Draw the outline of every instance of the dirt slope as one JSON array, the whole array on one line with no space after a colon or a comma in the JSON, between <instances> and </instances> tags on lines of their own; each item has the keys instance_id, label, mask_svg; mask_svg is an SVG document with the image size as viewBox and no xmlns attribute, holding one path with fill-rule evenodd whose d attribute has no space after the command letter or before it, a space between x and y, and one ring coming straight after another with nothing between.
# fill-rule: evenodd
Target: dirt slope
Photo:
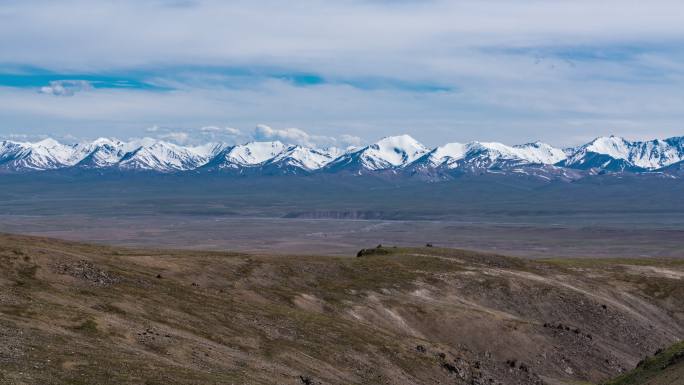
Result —
<instances>
[{"instance_id":1,"label":"dirt slope","mask_svg":"<svg viewBox=\"0 0 684 385\"><path fill-rule=\"evenodd\" d=\"M581 260L535 261L436 248L410 249L389 248L358 258L326 257L281 257L186 251L130 250L0 234L0 384L494 384L570 384L605 381L628 370L645 357L684 338L684 262L663 260Z\"/></svg>"}]
</instances>

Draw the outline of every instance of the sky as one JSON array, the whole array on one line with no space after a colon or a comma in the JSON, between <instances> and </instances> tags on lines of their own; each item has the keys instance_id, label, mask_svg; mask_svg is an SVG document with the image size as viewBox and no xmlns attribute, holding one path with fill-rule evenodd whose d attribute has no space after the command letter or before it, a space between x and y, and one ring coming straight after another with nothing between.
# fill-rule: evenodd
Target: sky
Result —
<instances>
[{"instance_id":1,"label":"sky","mask_svg":"<svg viewBox=\"0 0 684 385\"><path fill-rule=\"evenodd\" d=\"M661 0L503 0L499 1L387 0L214 1L203 0L0 0L0 138L32 140L48 136L67 141L86 140L104 136L122 139L152 137L187 144L215 141L281 140L292 143L342 146L366 144L388 135L409 134L427 145L476 140L516 144L539 140L558 146L578 145L598 136L616 134L632 140L684 136L684 2Z\"/></svg>"}]
</instances>

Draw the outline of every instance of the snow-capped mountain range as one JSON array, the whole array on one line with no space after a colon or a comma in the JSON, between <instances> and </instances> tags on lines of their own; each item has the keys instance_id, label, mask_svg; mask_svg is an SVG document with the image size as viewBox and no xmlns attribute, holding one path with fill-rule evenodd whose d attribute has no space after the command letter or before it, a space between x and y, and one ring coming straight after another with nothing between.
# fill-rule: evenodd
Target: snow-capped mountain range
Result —
<instances>
[{"instance_id":1,"label":"snow-capped mountain range","mask_svg":"<svg viewBox=\"0 0 684 385\"><path fill-rule=\"evenodd\" d=\"M34 142L0 141L0 172L9 173L70 169L103 171L175 173L179 172L210 173L226 173L240 175L278 174L345 173L354 175L385 174L417 175L433 178L445 178L455 174L470 173L509 173L574 179L578 177L600 173L668 173L674 176L682 174L684 155L684 136L640 142L614 136L597 138L579 147L562 149L539 142L510 146L494 142L450 143L429 149L408 135L386 137L365 147L342 150L335 148L318 149L276 142L254 142L238 145L211 143L199 146L183 146L149 138L128 142L104 138L89 142L69 145L50 139Z\"/></svg>"}]
</instances>

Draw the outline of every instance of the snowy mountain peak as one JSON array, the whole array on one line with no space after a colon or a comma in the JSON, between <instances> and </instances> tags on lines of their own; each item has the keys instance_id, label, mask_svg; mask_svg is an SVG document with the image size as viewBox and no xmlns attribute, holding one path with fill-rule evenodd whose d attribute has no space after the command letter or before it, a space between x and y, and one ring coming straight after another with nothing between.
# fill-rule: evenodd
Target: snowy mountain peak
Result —
<instances>
[{"instance_id":1,"label":"snowy mountain peak","mask_svg":"<svg viewBox=\"0 0 684 385\"><path fill-rule=\"evenodd\" d=\"M413 167L420 169L435 167L443 167L449 169L466 169L475 170L508 168L529 165L548 165L556 163L566 158L565 153L561 150L541 142L528 143L523 145L509 146L496 142L482 142L474 141L466 144L458 143L450 143L436 148L414 162Z\"/></svg>"},{"instance_id":2,"label":"snowy mountain peak","mask_svg":"<svg viewBox=\"0 0 684 385\"><path fill-rule=\"evenodd\" d=\"M419 148L426 149L423 145L415 139L409 135L405 134L401 135L393 136L388 136L381 139L374 144L381 147L387 147L406 148L404 149L413 148Z\"/></svg>"},{"instance_id":3,"label":"snowy mountain peak","mask_svg":"<svg viewBox=\"0 0 684 385\"><path fill-rule=\"evenodd\" d=\"M532 163L545 164L555 164L565 159L566 155L564 151L542 142L536 142L513 146L519 157Z\"/></svg>"},{"instance_id":4,"label":"snowy mountain peak","mask_svg":"<svg viewBox=\"0 0 684 385\"><path fill-rule=\"evenodd\" d=\"M461 163L469 167L484 169L499 168L503 165L525 163L532 163L523 158L517 149L497 142L479 142L475 141L468 144L465 159L461 162L450 165L451 168L460 167Z\"/></svg>"},{"instance_id":5,"label":"snowy mountain peak","mask_svg":"<svg viewBox=\"0 0 684 385\"><path fill-rule=\"evenodd\" d=\"M356 174L386 170L396 174L401 170L426 174L455 170L459 172L525 172L531 168L561 173L567 169L616 172L642 172L652 170L661 170L684 161L684 136L638 142L615 136L598 137L586 144L578 147L562 150L539 141L511 146L496 142L449 143L430 150L409 135L388 136L366 147L344 151L336 148L320 149L274 142L253 142L232 146L219 143L208 143L196 146L185 146L149 138L143 138L125 142L110 138L99 138L91 142L66 145L50 138L35 142L0 141L0 172L42 171L76 167L84 169L107 169L123 171L139 170L161 172L176 172L194 170L203 172L223 170L243 174L248 168L250 174L271 173L293 174L310 173L319 170L327 172L347 171Z\"/></svg>"},{"instance_id":6,"label":"snowy mountain peak","mask_svg":"<svg viewBox=\"0 0 684 385\"><path fill-rule=\"evenodd\" d=\"M192 149L167 142L162 141L158 141L147 145L144 145L133 151L125 154L118 164L119 168L131 170L172 172L170 171L185 171L194 169L204 164L209 160L206 157L196 153Z\"/></svg>"},{"instance_id":7,"label":"snowy mountain peak","mask_svg":"<svg viewBox=\"0 0 684 385\"><path fill-rule=\"evenodd\" d=\"M207 143L205 144L196 146L188 147L189 150L200 156L208 158L215 156L222 150L225 148L225 145L221 143Z\"/></svg>"},{"instance_id":8,"label":"snowy mountain peak","mask_svg":"<svg viewBox=\"0 0 684 385\"><path fill-rule=\"evenodd\" d=\"M362 174L366 171L375 171L399 168L407 165L428 152L428 149L409 135L399 135L386 137L371 145L343 154L333 161L326 165L325 170L329 172L346 171L350 171L358 174Z\"/></svg>"},{"instance_id":9,"label":"snowy mountain peak","mask_svg":"<svg viewBox=\"0 0 684 385\"><path fill-rule=\"evenodd\" d=\"M435 167L440 165L453 163L464 158L468 150L468 145L460 143L448 143L432 150L415 162L425 163L425 165Z\"/></svg>"},{"instance_id":10,"label":"snowy mountain peak","mask_svg":"<svg viewBox=\"0 0 684 385\"><path fill-rule=\"evenodd\" d=\"M269 164L276 165L281 168L289 167L293 169L301 169L307 171L312 171L320 168L331 162L335 158L327 152L321 150L313 149L297 145L289 147L285 150L268 161Z\"/></svg>"},{"instance_id":11,"label":"snowy mountain peak","mask_svg":"<svg viewBox=\"0 0 684 385\"><path fill-rule=\"evenodd\" d=\"M48 170L66 167L74 165L79 159L81 155L74 146L64 145L53 139L49 138L34 143L26 142L15 142L9 141L4 143L0 150L0 168L12 170Z\"/></svg>"},{"instance_id":12,"label":"snowy mountain peak","mask_svg":"<svg viewBox=\"0 0 684 385\"><path fill-rule=\"evenodd\" d=\"M395 167L407 164L413 161L429 151L427 148L409 135L401 135L399 136L390 136L382 139L374 144L367 147L363 150L365 160L367 160L371 166L381 166L382 168Z\"/></svg>"},{"instance_id":13,"label":"snowy mountain peak","mask_svg":"<svg viewBox=\"0 0 684 385\"><path fill-rule=\"evenodd\" d=\"M630 159L636 166L648 169L654 169L674 164L680 162L684 157L684 137L673 137L663 140L658 139L644 142L635 142L630 152Z\"/></svg>"},{"instance_id":14,"label":"snowy mountain peak","mask_svg":"<svg viewBox=\"0 0 684 385\"><path fill-rule=\"evenodd\" d=\"M608 137L598 137L583 147L588 151L591 152L608 155L616 159L628 159L630 150L631 143L620 137L612 135Z\"/></svg>"},{"instance_id":15,"label":"snowy mountain peak","mask_svg":"<svg viewBox=\"0 0 684 385\"><path fill-rule=\"evenodd\" d=\"M271 159L284 151L286 147L284 144L279 141L274 141L272 142L250 142L243 145L239 145L232 147L227 155L226 159L241 165L251 166L259 164Z\"/></svg>"},{"instance_id":16,"label":"snowy mountain peak","mask_svg":"<svg viewBox=\"0 0 684 385\"><path fill-rule=\"evenodd\" d=\"M561 163L562 166L582 169L596 169L614 171L624 171L655 170L682 161L684 157L684 145L674 137L664 140L654 140L641 142L637 141L632 142L614 135L609 137L599 137L588 143L571 150L571 153L566 160Z\"/></svg>"}]
</instances>

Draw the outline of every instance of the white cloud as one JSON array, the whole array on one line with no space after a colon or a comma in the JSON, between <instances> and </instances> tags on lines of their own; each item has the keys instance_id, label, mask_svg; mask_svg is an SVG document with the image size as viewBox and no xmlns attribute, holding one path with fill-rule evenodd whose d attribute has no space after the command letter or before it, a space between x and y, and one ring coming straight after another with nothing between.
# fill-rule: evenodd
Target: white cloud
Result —
<instances>
[{"instance_id":1,"label":"white cloud","mask_svg":"<svg viewBox=\"0 0 684 385\"><path fill-rule=\"evenodd\" d=\"M139 136L146 128L157 124L160 133L178 131L190 132L191 140L239 143L251 140L256 122L266 122L275 129L298 127L311 136L334 138L339 142L328 141L329 145L342 147L343 134L359 137L366 143L401 132L408 133L430 146L450 141L484 140L517 143L539 140L562 146L579 144L597 135L617 134L635 138L649 138L682 135L681 123L684 117L680 107L684 102L681 82L655 83L647 87L643 85L588 84L560 80L549 86L544 83L524 88L517 82L493 84L474 82L453 93L419 93L382 90L361 90L342 85L326 85L314 87L299 87L276 82L253 89L192 89L161 93L129 89L109 90L100 89L87 95L79 94L66 98L49 98L36 102L35 91L0 87L0 133L49 134L53 137L70 133L82 137L112 136L123 138ZM199 129L206 126L240 127L242 136L214 135ZM315 144L326 141L308 139Z\"/></svg>"},{"instance_id":2,"label":"white cloud","mask_svg":"<svg viewBox=\"0 0 684 385\"><path fill-rule=\"evenodd\" d=\"M94 87L87 81L81 80L57 80L55 81L50 81L49 85L41 87L39 90L40 93L45 94L56 96L73 96L77 92L88 90L90 90Z\"/></svg>"},{"instance_id":3,"label":"white cloud","mask_svg":"<svg viewBox=\"0 0 684 385\"><path fill-rule=\"evenodd\" d=\"M201 127L193 132L193 138L195 138L197 142L201 142L203 143L208 141L213 142L220 142L230 144L239 144L250 140L250 136L244 133L239 129L233 127L212 125L210 125Z\"/></svg>"},{"instance_id":4,"label":"white cloud","mask_svg":"<svg viewBox=\"0 0 684 385\"><path fill-rule=\"evenodd\" d=\"M48 138L48 135L40 134L23 134L11 133L9 134L0 134L0 138L3 140L18 141L29 141L33 142Z\"/></svg>"},{"instance_id":5,"label":"white cloud","mask_svg":"<svg viewBox=\"0 0 684 385\"><path fill-rule=\"evenodd\" d=\"M274 129L268 126L259 123L254 130L254 139L260 141L281 141L287 143L300 144L310 146L312 137L301 129L296 128Z\"/></svg>"},{"instance_id":6,"label":"white cloud","mask_svg":"<svg viewBox=\"0 0 684 385\"><path fill-rule=\"evenodd\" d=\"M429 144L476 139L516 142L540 139L564 145L608 132L642 137L681 135L684 97L684 44L684 2L671 0L635 1L613 0L540 1L532 0L455 1L443 0L390 2L369 0L284 2L263 0L245 2L201 1L62 1L26 0L5 3L0 10L0 66L12 64L67 73L137 73L156 85L169 86L173 91L94 89L86 94L87 84L46 84L44 93L70 98L49 98L16 88L0 88L0 132L15 132L17 127L36 132L73 130L78 135L132 136L154 124L170 128L153 132L163 135L184 128L190 139L240 141L252 139L251 128L260 121L279 128L259 135L303 143L369 142L385 135L406 131ZM233 72L265 71L285 74L315 74L326 82L308 88L278 80L244 77L227 87L225 80L236 77ZM422 92L418 89L433 86L454 91ZM243 128L232 133L225 125ZM213 126L218 129L191 129Z\"/></svg>"},{"instance_id":7,"label":"white cloud","mask_svg":"<svg viewBox=\"0 0 684 385\"><path fill-rule=\"evenodd\" d=\"M166 140L172 141L179 144L185 144L189 142L190 136L187 132L170 132L168 133L162 134L158 136L158 138Z\"/></svg>"},{"instance_id":8,"label":"white cloud","mask_svg":"<svg viewBox=\"0 0 684 385\"><path fill-rule=\"evenodd\" d=\"M465 49L488 47L522 47L560 45L617 44L651 41L677 41L684 33L684 26L681 19L684 3L672 0L654 0L646 2L615 0L594 1L588 0L545 2L525 0L455 1L448 0L385 2L313 0L294 4L270 0L244 2L202 1L191 7L169 7L164 2L125 0L114 2L67 0L56 3L38 0L3 3L3 22L0 26L0 62L23 63L44 67L88 70L94 68L126 68L163 62L178 64L256 64L267 56L267 65L293 65L318 70L334 70L341 74L402 74L417 78L429 68L411 67L435 56L459 58ZM77 36L79 45L71 44Z\"/></svg>"},{"instance_id":9,"label":"white cloud","mask_svg":"<svg viewBox=\"0 0 684 385\"><path fill-rule=\"evenodd\" d=\"M359 146L362 144L362 140L360 137L346 134L340 135L339 142L343 147L355 146Z\"/></svg>"},{"instance_id":10,"label":"white cloud","mask_svg":"<svg viewBox=\"0 0 684 385\"><path fill-rule=\"evenodd\" d=\"M153 132L156 138L182 144L204 144L210 142L219 142L231 145L246 143L252 141L280 141L286 144L295 144L315 148L335 147L344 148L361 145L363 141L360 137L347 134L338 136L312 135L301 129L293 128L276 129L260 124L246 134L238 128L213 125L203 126L196 129L177 129L154 125L155 130L146 129L147 132Z\"/></svg>"},{"instance_id":11,"label":"white cloud","mask_svg":"<svg viewBox=\"0 0 684 385\"><path fill-rule=\"evenodd\" d=\"M223 133L234 136L238 136L242 135L241 131L239 129L230 127L207 126L205 126L200 128L200 131L210 133Z\"/></svg>"},{"instance_id":12,"label":"white cloud","mask_svg":"<svg viewBox=\"0 0 684 385\"><path fill-rule=\"evenodd\" d=\"M312 135L300 129L296 128L274 129L266 125L260 124L255 127L253 135L254 140L261 141L280 141L289 144L296 144L309 147L340 147L357 146L362 143L362 139L354 135L343 134L338 137L321 135Z\"/></svg>"}]
</instances>

